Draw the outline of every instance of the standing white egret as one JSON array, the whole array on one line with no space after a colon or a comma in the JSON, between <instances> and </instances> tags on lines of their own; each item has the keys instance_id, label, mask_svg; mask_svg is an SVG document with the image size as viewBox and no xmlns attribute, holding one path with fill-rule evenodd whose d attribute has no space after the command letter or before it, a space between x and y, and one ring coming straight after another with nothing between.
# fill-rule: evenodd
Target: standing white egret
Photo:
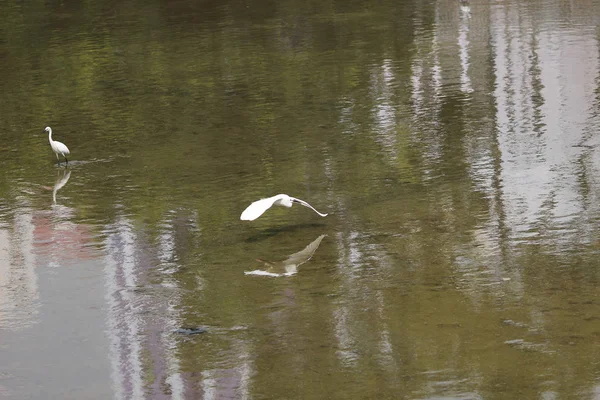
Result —
<instances>
[{"instance_id":1,"label":"standing white egret","mask_svg":"<svg viewBox=\"0 0 600 400\"><path fill-rule=\"evenodd\" d=\"M323 217L327 216L328 214L324 214L319 212L305 201L291 197L285 194L278 194L278 195L256 201L249 205L242 213L240 219L243 220L249 220L251 221L256 219L260 216L268 209L274 205L286 207L292 207L293 203L297 203L310 208L318 214Z\"/></svg>"},{"instance_id":2,"label":"standing white egret","mask_svg":"<svg viewBox=\"0 0 600 400\"><path fill-rule=\"evenodd\" d=\"M52 149L56 155L58 162L59 166L60 164L59 154L63 156L64 157L67 164L68 164L68 160L66 156L70 154L70 152L66 145L61 142L52 140L52 129L49 127L45 127L45 131L49 133L49 141Z\"/></svg>"}]
</instances>

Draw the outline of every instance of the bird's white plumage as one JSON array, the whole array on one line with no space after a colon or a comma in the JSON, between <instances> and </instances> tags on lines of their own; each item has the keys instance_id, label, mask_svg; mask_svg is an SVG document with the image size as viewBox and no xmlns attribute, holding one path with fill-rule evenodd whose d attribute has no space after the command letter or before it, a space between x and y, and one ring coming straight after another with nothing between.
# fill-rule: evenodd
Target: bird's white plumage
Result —
<instances>
[{"instance_id":1,"label":"bird's white plumage","mask_svg":"<svg viewBox=\"0 0 600 400\"><path fill-rule=\"evenodd\" d=\"M70 152L67 146L61 142L52 140L52 130L49 126L44 129L49 133L49 141L52 149L56 155L56 156L60 163L59 155L62 155L68 163L66 156L70 154Z\"/></svg>"},{"instance_id":2,"label":"bird's white plumage","mask_svg":"<svg viewBox=\"0 0 600 400\"><path fill-rule=\"evenodd\" d=\"M65 146L62 142L54 141L53 142L52 146L55 153L58 153L64 156L64 155L68 155L71 153L70 152L66 145Z\"/></svg>"},{"instance_id":3,"label":"bird's white plumage","mask_svg":"<svg viewBox=\"0 0 600 400\"><path fill-rule=\"evenodd\" d=\"M318 214L323 217L328 215L319 212L306 202L302 200L283 194L279 194L268 198L261 199L250 204L242 213L240 219L243 220L247 220L251 221L256 219L272 206L275 205L287 207L291 207L294 202L298 203L310 208Z\"/></svg>"},{"instance_id":4,"label":"bird's white plumage","mask_svg":"<svg viewBox=\"0 0 600 400\"><path fill-rule=\"evenodd\" d=\"M241 215L240 220L255 220L274 204L274 203L280 195L279 195L268 198L261 199L252 203L245 209Z\"/></svg>"}]
</instances>

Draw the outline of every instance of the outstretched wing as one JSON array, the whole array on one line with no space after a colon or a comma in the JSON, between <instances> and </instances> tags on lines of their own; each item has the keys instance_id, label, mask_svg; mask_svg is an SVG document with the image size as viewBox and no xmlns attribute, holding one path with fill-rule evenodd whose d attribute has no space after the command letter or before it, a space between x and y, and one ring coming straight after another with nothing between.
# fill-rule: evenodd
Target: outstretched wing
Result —
<instances>
[{"instance_id":1,"label":"outstretched wing","mask_svg":"<svg viewBox=\"0 0 600 400\"><path fill-rule=\"evenodd\" d=\"M245 209L241 215L240 220L247 220L251 221L256 219L263 214L266 210L270 208L278 198L278 196L274 196L272 197L263 199L256 201L252 203Z\"/></svg>"},{"instance_id":2,"label":"outstretched wing","mask_svg":"<svg viewBox=\"0 0 600 400\"><path fill-rule=\"evenodd\" d=\"M327 213L321 213L318 211L308 203L302 200L296 198L292 198L292 201L298 203L311 209L321 216L322 217L324 217L328 215Z\"/></svg>"}]
</instances>

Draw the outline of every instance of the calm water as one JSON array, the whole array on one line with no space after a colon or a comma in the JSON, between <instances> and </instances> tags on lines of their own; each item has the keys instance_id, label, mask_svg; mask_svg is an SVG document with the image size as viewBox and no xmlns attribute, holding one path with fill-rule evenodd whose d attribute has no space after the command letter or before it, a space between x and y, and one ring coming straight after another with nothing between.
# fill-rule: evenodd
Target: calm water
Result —
<instances>
[{"instance_id":1,"label":"calm water","mask_svg":"<svg viewBox=\"0 0 600 400\"><path fill-rule=\"evenodd\" d=\"M22 2L10 0L0 4L0 144L0 399L600 399L600 3L596 1L474 1L468 9L454 1L195 1ZM272 209L252 223L238 220L242 211L252 201L279 193L294 195L331 214L325 219L302 207ZM72 152L69 168L58 167L43 128L49 125Z\"/></svg>"}]
</instances>

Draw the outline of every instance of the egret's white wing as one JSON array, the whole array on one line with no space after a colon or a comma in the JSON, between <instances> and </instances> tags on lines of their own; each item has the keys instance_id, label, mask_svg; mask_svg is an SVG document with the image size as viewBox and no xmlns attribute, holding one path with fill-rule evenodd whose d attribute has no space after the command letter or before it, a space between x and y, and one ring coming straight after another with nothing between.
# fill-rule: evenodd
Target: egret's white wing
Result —
<instances>
[{"instance_id":1,"label":"egret's white wing","mask_svg":"<svg viewBox=\"0 0 600 400\"><path fill-rule=\"evenodd\" d=\"M65 155L69 155L70 153L70 152L66 145L61 142L55 141L54 140L54 144L56 148L61 154Z\"/></svg>"},{"instance_id":2,"label":"egret's white wing","mask_svg":"<svg viewBox=\"0 0 600 400\"><path fill-rule=\"evenodd\" d=\"M250 220L250 221L254 220L263 214L266 210L270 208L279 197L279 196L274 196L269 198L261 199L252 203L245 209L241 215L240 219L243 220Z\"/></svg>"},{"instance_id":3,"label":"egret's white wing","mask_svg":"<svg viewBox=\"0 0 600 400\"><path fill-rule=\"evenodd\" d=\"M300 204L312 209L314 211L321 216L324 217L328 215L327 213L321 213L318 211L308 203L302 200L296 198L292 198L294 202L298 202Z\"/></svg>"}]
</instances>

